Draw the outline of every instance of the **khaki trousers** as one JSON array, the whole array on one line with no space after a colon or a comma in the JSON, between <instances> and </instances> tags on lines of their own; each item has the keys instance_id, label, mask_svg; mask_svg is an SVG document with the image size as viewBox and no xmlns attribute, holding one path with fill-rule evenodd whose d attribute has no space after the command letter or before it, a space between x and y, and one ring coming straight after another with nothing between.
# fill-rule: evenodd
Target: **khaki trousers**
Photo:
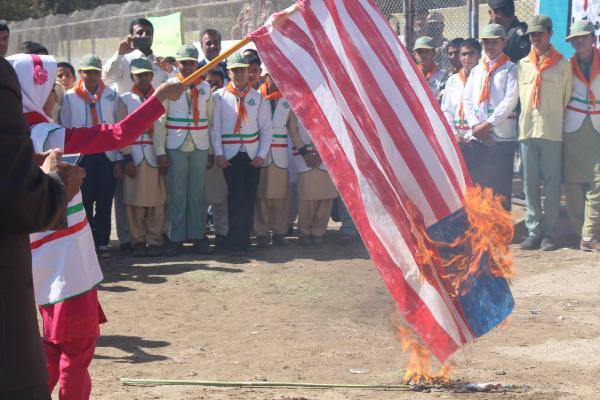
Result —
<instances>
[{"instance_id":1,"label":"khaki trousers","mask_svg":"<svg viewBox=\"0 0 600 400\"><path fill-rule=\"evenodd\" d=\"M133 246L140 243L146 243L149 245L161 246L163 244L162 233L164 224L165 212L165 205L160 206L150 207L127 206L127 217L129 226L131 242Z\"/></svg>"},{"instance_id":2,"label":"khaki trousers","mask_svg":"<svg viewBox=\"0 0 600 400\"><path fill-rule=\"evenodd\" d=\"M567 210L569 218L577 233L584 237L594 237L600 240L600 179L590 183L579 183L565 182L565 188L567 199Z\"/></svg>"},{"instance_id":3,"label":"khaki trousers","mask_svg":"<svg viewBox=\"0 0 600 400\"><path fill-rule=\"evenodd\" d=\"M254 217L253 230L257 236L263 236L268 234L272 230L275 235L285 235L288 230L289 204L288 198L282 199L275 199L257 198L256 203Z\"/></svg>"},{"instance_id":4,"label":"khaki trousers","mask_svg":"<svg viewBox=\"0 0 600 400\"><path fill-rule=\"evenodd\" d=\"M299 200L298 217L298 226L299 236L307 236L311 235L317 237L321 237L325 234L329 220L334 199L325 199L321 200Z\"/></svg>"}]
</instances>

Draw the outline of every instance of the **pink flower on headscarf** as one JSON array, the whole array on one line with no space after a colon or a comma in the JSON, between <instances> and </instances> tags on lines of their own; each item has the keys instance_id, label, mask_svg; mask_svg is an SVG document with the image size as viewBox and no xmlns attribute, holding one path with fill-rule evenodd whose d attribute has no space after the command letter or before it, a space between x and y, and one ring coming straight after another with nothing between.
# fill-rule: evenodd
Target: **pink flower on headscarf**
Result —
<instances>
[{"instance_id":1,"label":"pink flower on headscarf","mask_svg":"<svg viewBox=\"0 0 600 400\"><path fill-rule=\"evenodd\" d=\"M42 60L39 55L32 54L33 68L33 76L35 85L41 86L45 84L48 80L48 71L44 68Z\"/></svg>"}]
</instances>

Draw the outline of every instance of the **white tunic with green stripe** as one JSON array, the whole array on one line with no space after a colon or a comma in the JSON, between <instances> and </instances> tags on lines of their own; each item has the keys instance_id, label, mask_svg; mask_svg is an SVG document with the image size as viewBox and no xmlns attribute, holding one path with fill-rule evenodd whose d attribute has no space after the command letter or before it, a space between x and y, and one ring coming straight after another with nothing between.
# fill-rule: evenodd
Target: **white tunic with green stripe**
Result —
<instances>
[{"instance_id":1,"label":"white tunic with green stripe","mask_svg":"<svg viewBox=\"0 0 600 400\"><path fill-rule=\"evenodd\" d=\"M230 160L240 152L247 152L248 158L253 159L257 156L266 159L271 145L273 132L270 106L257 90L250 89L245 97L244 102L247 118L243 121L239 132L234 132L237 119L237 97L223 88L216 91L213 96L214 108L212 120L212 139L213 149L216 156L224 155L226 159Z\"/></svg>"},{"instance_id":2,"label":"white tunic with green stripe","mask_svg":"<svg viewBox=\"0 0 600 400\"><path fill-rule=\"evenodd\" d=\"M491 137L496 141L515 141L517 137L517 127L516 110L518 102L517 66L512 61L508 61L494 71L490 80L490 87L489 98L481 103L479 101L487 72L481 63L473 68L468 78L463 97L463 105L466 121L471 128L478 124L488 122L493 126Z\"/></svg>"},{"instance_id":3,"label":"white tunic with green stripe","mask_svg":"<svg viewBox=\"0 0 600 400\"><path fill-rule=\"evenodd\" d=\"M573 75L573 89L571 98L567 106L565 115L564 128L565 133L572 133L577 131L581 126L586 116L589 115L593 126L596 132L600 134L600 77L596 77L592 83L591 88L596 98L596 104L592 104L590 97L589 99L587 88L583 82Z\"/></svg>"},{"instance_id":4,"label":"white tunic with green stripe","mask_svg":"<svg viewBox=\"0 0 600 400\"><path fill-rule=\"evenodd\" d=\"M151 166L157 168L158 166L157 159L153 143L153 137L148 130L140 135L136 141L130 145L131 153L134 162L136 166L140 166L144 159ZM145 101L138 95L132 92L128 92L120 96L127 109L127 113L128 115L135 111ZM154 125L156 129L157 122Z\"/></svg>"},{"instance_id":5,"label":"white tunic with green stripe","mask_svg":"<svg viewBox=\"0 0 600 400\"><path fill-rule=\"evenodd\" d=\"M278 100L268 100L271 106L273 133L273 137L270 150L265 161L265 168L273 163L276 167L287 169L288 167L288 154L287 150L288 144L288 134L287 123L291 109L289 103L284 99Z\"/></svg>"},{"instance_id":6,"label":"white tunic with green stripe","mask_svg":"<svg viewBox=\"0 0 600 400\"><path fill-rule=\"evenodd\" d=\"M190 136L196 148L200 150L208 150L210 146L210 141L208 128L207 109L207 103L211 95L210 86L206 81L203 81L195 87L199 90L198 100L199 116L199 123L196 125L193 118L193 113L192 100L190 90L186 90L184 94L178 100L169 102L166 120L167 137L166 144L166 148L171 150L180 149ZM176 78L173 78L168 81L178 82Z\"/></svg>"},{"instance_id":7,"label":"white tunic with green stripe","mask_svg":"<svg viewBox=\"0 0 600 400\"><path fill-rule=\"evenodd\" d=\"M32 265L35 299L38 304L43 305L56 303L84 293L92 289L104 279L96 255L92 233L88 223L80 191L68 205L67 213L68 227L60 230L35 233L30 235L32 254ZM65 129L59 125L43 123L34 126L31 132L31 138L36 152L41 152L56 148L64 149Z\"/></svg>"}]
</instances>

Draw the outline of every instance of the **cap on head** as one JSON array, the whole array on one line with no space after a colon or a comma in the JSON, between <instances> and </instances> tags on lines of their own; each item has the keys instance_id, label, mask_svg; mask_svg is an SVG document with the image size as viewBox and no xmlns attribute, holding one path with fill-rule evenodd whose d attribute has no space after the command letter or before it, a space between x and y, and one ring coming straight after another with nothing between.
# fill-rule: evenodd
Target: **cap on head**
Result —
<instances>
[{"instance_id":1,"label":"cap on head","mask_svg":"<svg viewBox=\"0 0 600 400\"><path fill-rule=\"evenodd\" d=\"M493 10L495 10L503 8L509 4L514 3L514 0L488 0L487 3L489 8Z\"/></svg>"},{"instance_id":2,"label":"cap on head","mask_svg":"<svg viewBox=\"0 0 600 400\"><path fill-rule=\"evenodd\" d=\"M417 38L414 45L413 50L422 49L431 49L431 50L435 49L434 43L432 38L428 36L422 36L418 38Z\"/></svg>"},{"instance_id":3,"label":"cap on head","mask_svg":"<svg viewBox=\"0 0 600 400\"><path fill-rule=\"evenodd\" d=\"M575 37L584 36L591 34L595 34L595 26L591 21L587 20L576 20L570 27L570 34L566 38L567 41Z\"/></svg>"},{"instance_id":4,"label":"cap on head","mask_svg":"<svg viewBox=\"0 0 600 400\"><path fill-rule=\"evenodd\" d=\"M130 70L131 74L135 75L144 73L148 72L153 73L152 65L148 59L144 58L139 58L131 60L130 65Z\"/></svg>"},{"instance_id":5,"label":"cap on head","mask_svg":"<svg viewBox=\"0 0 600 400\"><path fill-rule=\"evenodd\" d=\"M480 39L489 39L506 38L506 31L501 25L492 23L488 25L483 28L480 34Z\"/></svg>"},{"instance_id":6,"label":"cap on head","mask_svg":"<svg viewBox=\"0 0 600 400\"><path fill-rule=\"evenodd\" d=\"M102 61L97 55L93 54L89 54L82 57L78 66L79 70L87 71L91 70L102 71Z\"/></svg>"},{"instance_id":7,"label":"cap on head","mask_svg":"<svg viewBox=\"0 0 600 400\"><path fill-rule=\"evenodd\" d=\"M183 45L177 50L175 58L177 62L184 61L198 61L199 53L198 49L195 46L191 45Z\"/></svg>"},{"instance_id":8,"label":"cap on head","mask_svg":"<svg viewBox=\"0 0 600 400\"><path fill-rule=\"evenodd\" d=\"M228 70L238 68L246 68L250 66L248 64L244 62L243 57L240 53L236 53L232 55L227 59L227 68Z\"/></svg>"},{"instance_id":9,"label":"cap on head","mask_svg":"<svg viewBox=\"0 0 600 400\"><path fill-rule=\"evenodd\" d=\"M551 31L553 27L552 21L550 17L543 15L535 15L528 24L527 34L543 32L547 31Z\"/></svg>"}]
</instances>

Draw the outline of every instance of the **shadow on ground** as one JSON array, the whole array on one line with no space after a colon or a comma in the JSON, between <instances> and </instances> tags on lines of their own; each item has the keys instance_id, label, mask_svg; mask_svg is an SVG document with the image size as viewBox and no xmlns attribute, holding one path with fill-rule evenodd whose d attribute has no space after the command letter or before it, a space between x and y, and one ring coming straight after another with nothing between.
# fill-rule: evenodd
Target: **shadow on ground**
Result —
<instances>
[{"instance_id":1,"label":"shadow on ground","mask_svg":"<svg viewBox=\"0 0 600 400\"><path fill-rule=\"evenodd\" d=\"M165 360L169 358L165 356L149 354L143 349L154 349L168 346L171 343L164 341L147 340L137 336L103 335L98 337L96 347L110 347L118 349L129 354L125 356L120 357L100 355L96 354L94 358L99 359L113 360L117 362L130 363L145 363Z\"/></svg>"}]
</instances>

